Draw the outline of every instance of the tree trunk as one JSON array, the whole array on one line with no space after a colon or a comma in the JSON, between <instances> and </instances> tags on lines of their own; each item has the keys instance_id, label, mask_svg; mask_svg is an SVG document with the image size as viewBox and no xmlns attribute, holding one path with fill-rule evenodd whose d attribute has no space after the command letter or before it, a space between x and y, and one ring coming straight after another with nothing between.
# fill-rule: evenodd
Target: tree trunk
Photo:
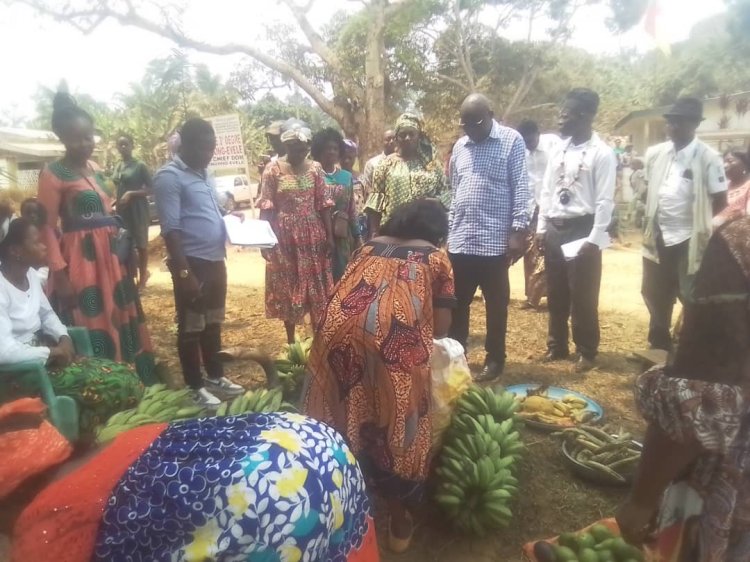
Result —
<instances>
[{"instance_id":1,"label":"tree trunk","mask_svg":"<svg viewBox=\"0 0 750 562\"><path fill-rule=\"evenodd\" d=\"M385 97L385 44L384 40L387 0L373 0L371 4L372 19L368 34L367 53L365 63L365 79L364 112L357 112L354 117L360 146L360 164L379 152L385 127L386 110Z\"/></svg>"}]
</instances>

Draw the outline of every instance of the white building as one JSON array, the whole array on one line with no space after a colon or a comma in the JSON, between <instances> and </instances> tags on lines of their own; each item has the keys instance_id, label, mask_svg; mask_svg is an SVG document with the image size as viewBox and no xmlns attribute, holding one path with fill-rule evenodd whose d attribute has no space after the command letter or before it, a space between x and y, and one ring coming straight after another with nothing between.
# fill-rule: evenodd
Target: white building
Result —
<instances>
[{"instance_id":1,"label":"white building","mask_svg":"<svg viewBox=\"0 0 750 562\"><path fill-rule=\"evenodd\" d=\"M730 147L743 147L747 149L750 144L750 91L704 99L704 119L697 131L698 137L715 148L721 153ZM663 114L671 106L665 106L631 112L617 123L615 130L617 135L627 137L638 155L643 155L648 147L666 140Z\"/></svg>"},{"instance_id":2,"label":"white building","mask_svg":"<svg viewBox=\"0 0 750 562\"><path fill-rule=\"evenodd\" d=\"M0 189L16 189L36 191L39 174L45 164L60 158L64 153L64 148L52 131L14 128L0 128Z\"/></svg>"}]
</instances>

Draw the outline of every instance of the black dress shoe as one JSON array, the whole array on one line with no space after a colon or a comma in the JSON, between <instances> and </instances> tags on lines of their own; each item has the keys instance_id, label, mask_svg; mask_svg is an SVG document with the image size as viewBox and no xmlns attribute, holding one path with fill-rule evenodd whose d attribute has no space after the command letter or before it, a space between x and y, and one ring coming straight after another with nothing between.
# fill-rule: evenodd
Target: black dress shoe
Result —
<instances>
[{"instance_id":1,"label":"black dress shoe","mask_svg":"<svg viewBox=\"0 0 750 562\"><path fill-rule=\"evenodd\" d=\"M502 375L504 369L504 365L498 362L489 359L485 364L480 374L474 377L474 382L480 383L484 382L488 382L498 378Z\"/></svg>"},{"instance_id":2,"label":"black dress shoe","mask_svg":"<svg viewBox=\"0 0 750 562\"><path fill-rule=\"evenodd\" d=\"M562 361L568 359L569 355L568 353L563 353L548 351L542 359L542 363L549 363L553 362Z\"/></svg>"}]
</instances>

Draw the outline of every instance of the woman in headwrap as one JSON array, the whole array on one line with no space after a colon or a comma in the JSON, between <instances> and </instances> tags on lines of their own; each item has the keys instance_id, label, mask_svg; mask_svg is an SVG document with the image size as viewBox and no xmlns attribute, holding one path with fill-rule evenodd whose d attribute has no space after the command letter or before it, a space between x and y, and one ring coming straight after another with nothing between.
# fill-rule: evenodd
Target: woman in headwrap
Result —
<instances>
[{"instance_id":1,"label":"woman in headwrap","mask_svg":"<svg viewBox=\"0 0 750 562\"><path fill-rule=\"evenodd\" d=\"M640 377L636 387L636 403L648 423L643 452L630 495L617 517L624 538L634 544L655 541L656 561L744 562L750 559L750 224L750 217L743 217L722 227L712 236L695 280L695 300L685 307L683 324L673 361L667 366L656 367Z\"/></svg>"},{"instance_id":2,"label":"woman in headwrap","mask_svg":"<svg viewBox=\"0 0 750 562\"><path fill-rule=\"evenodd\" d=\"M353 181L353 175L341 165L347 146L340 132L333 128L326 128L313 135L311 149L311 155L314 160L321 165L325 174L325 180L334 204L332 219L332 228L336 246L332 261L333 281L337 282L342 276L354 249L361 245L361 235L356 217Z\"/></svg>"},{"instance_id":3,"label":"woman in headwrap","mask_svg":"<svg viewBox=\"0 0 750 562\"><path fill-rule=\"evenodd\" d=\"M286 150L286 155L267 165L263 174L259 204L260 218L269 221L278 239L278 244L274 249L261 251L266 261L266 317L283 320L288 342L293 343L295 339L295 326L302 323L305 314L310 313L313 326L317 324L325 308L329 292L332 286L330 259L336 248L332 230L332 208L334 204L326 185L324 172L319 164L307 159L312 135L310 129L302 121L289 119L282 128L281 140Z\"/></svg>"},{"instance_id":4,"label":"woman in headwrap","mask_svg":"<svg viewBox=\"0 0 750 562\"><path fill-rule=\"evenodd\" d=\"M450 190L442 164L439 160L438 152L424 132L419 117L406 113L397 118L396 129L397 151L383 159L374 170L372 191L369 195L365 207L368 214L369 230L370 236L377 236L381 223L387 221L393 210L400 205L422 198L438 198L447 208L450 197Z\"/></svg>"}]
</instances>

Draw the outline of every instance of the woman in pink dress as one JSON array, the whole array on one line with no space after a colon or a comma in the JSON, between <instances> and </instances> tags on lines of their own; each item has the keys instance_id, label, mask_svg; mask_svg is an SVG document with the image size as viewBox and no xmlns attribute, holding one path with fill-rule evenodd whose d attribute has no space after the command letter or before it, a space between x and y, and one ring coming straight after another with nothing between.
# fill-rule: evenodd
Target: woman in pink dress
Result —
<instances>
[{"instance_id":1,"label":"woman in pink dress","mask_svg":"<svg viewBox=\"0 0 750 562\"><path fill-rule=\"evenodd\" d=\"M714 218L714 224L716 228L725 223L748 214L748 207L750 203L750 155L746 151L738 149L728 149L724 155L724 167L726 178L728 182L727 205L724 210Z\"/></svg>"},{"instance_id":2,"label":"woman in pink dress","mask_svg":"<svg viewBox=\"0 0 750 562\"><path fill-rule=\"evenodd\" d=\"M266 316L284 321L288 343L295 341L295 326L302 323L305 314L309 313L314 326L323 314L332 285L331 258L335 249L335 241L333 236L331 210L334 205L325 182L325 174L319 164L307 159L312 133L303 123L289 119L282 129L281 139L288 154L266 165L261 182L260 218L269 221L278 239L277 247L262 252L266 262Z\"/></svg>"}]
</instances>

